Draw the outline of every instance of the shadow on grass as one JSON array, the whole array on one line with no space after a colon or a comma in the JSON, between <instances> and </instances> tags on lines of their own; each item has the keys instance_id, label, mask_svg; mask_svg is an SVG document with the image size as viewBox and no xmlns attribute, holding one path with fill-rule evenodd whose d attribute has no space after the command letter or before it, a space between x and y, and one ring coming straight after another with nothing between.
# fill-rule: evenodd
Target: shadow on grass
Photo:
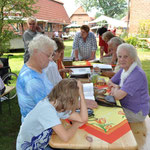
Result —
<instances>
[{"instance_id":1,"label":"shadow on grass","mask_svg":"<svg viewBox=\"0 0 150 150\"><path fill-rule=\"evenodd\" d=\"M14 55L9 57L9 59L12 59L15 58L13 59L18 58L16 59L20 58L18 59L23 58L23 54L19 54L21 55ZM6 53L3 57L2 55L2 58L7 58L7 54Z\"/></svg>"},{"instance_id":2,"label":"shadow on grass","mask_svg":"<svg viewBox=\"0 0 150 150\"><path fill-rule=\"evenodd\" d=\"M15 150L16 144L16 140L20 126L20 118L21 118L20 114L20 110L18 104L17 98L10 100L11 106L11 115L10 115L8 107L8 103L7 101L3 101L2 104L2 114L0 114L0 149L3 150Z\"/></svg>"}]
</instances>

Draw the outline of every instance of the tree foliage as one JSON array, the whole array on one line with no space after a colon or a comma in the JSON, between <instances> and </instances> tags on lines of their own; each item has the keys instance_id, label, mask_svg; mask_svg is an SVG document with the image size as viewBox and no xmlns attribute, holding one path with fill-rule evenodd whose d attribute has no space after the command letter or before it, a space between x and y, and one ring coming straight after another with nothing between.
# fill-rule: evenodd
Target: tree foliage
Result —
<instances>
[{"instance_id":1,"label":"tree foliage","mask_svg":"<svg viewBox=\"0 0 150 150\"><path fill-rule=\"evenodd\" d=\"M35 9L34 4L38 1L36 0L0 0L0 53L2 53L7 50L8 50L10 45L9 44L10 39L12 39L14 35L13 31L9 31L10 25L16 24L14 23L20 22L21 24L23 16L24 17L27 17L33 15L35 12L36 14L36 7ZM19 14L19 17L16 16L16 14Z\"/></svg>"},{"instance_id":2,"label":"tree foliage","mask_svg":"<svg viewBox=\"0 0 150 150\"><path fill-rule=\"evenodd\" d=\"M97 16L104 15L114 18L118 18L125 15L127 8L127 4L126 0L75 0L76 2L77 3L78 3L85 8L86 11L90 11L94 8L98 10Z\"/></svg>"}]
</instances>

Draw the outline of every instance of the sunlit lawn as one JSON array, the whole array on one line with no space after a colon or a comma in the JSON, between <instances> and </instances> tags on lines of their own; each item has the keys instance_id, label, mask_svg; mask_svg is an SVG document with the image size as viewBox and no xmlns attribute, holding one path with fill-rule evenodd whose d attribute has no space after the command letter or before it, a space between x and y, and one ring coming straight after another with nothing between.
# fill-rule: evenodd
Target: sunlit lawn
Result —
<instances>
[{"instance_id":1,"label":"sunlit lawn","mask_svg":"<svg viewBox=\"0 0 150 150\"><path fill-rule=\"evenodd\" d=\"M11 101L11 107L12 113L10 117L10 114L9 114L7 102L3 102L2 105L3 112L1 116L0 114L0 150L15 150L15 146L16 136L17 136L20 124L20 113L17 101L17 98ZM143 69L146 73L148 79L149 87L150 87L150 49L149 50L143 49L144 50L138 49L138 54L141 60ZM12 71L18 74L23 64L23 52L21 53L13 53L14 56L10 59L10 64ZM66 47L65 52L65 57L69 57L71 53L72 47L72 41L66 41L64 42ZM99 48L96 53L97 59L99 56Z\"/></svg>"}]
</instances>

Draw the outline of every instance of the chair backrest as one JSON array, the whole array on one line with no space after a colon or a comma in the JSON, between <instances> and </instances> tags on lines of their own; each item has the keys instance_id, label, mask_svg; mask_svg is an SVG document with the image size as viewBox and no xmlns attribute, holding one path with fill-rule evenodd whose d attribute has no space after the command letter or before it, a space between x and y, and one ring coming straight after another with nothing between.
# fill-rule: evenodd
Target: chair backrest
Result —
<instances>
[{"instance_id":1,"label":"chair backrest","mask_svg":"<svg viewBox=\"0 0 150 150\"><path fill-rule=\"evenodd\" d=\"M8 73L9 63L8 62L8 58L0 58L0 60L1 60L3 64L3 68L0 68L0 74L1 78L6 74Z\"/></svg>"}]
</instances>

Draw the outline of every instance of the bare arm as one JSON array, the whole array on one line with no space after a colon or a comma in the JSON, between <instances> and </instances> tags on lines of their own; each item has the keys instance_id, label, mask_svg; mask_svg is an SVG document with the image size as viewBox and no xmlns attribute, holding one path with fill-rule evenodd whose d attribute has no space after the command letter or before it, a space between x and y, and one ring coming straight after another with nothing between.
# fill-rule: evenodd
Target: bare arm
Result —
<instances>
[{"instance_id":1,"label":"bare arm","mask_svg":"<svg viewBox=\"0 0 150 150\"><path fill-rule=\"evenodd\" d=\"M120 100L124 98L127 94L126 92L120 89L116 88L112 88L111 91L111 95L115 97L116 100Z\"/></svg>"},{"instance_id":2,"label":"bare arm","mask_svg":"<svg viewBox=\"0 0 150 150\"><path fill-rule=\"evenodd\" d=\"M74 49L75 59L77 62L79 60L78 55L78 50L76 49L75 51Z\"/></svg>"},{"instance_id":3,"label":"bare arm","mask_svg":"<svg viewBox=\"0 0 150 150\"><path fill-rule=\"evenodd\" d=\"M104 50L104 46L100 46L100 58L102 59L103 58Z\"/></svg>"},{"instance_id":4,"label":"bare arm","mask_svg":"<svg viewBox=\"0 0 150 150\"><path fill-rule=\"evenodd\" d=\"M96 101L95 100L85 99L87 108L94 109L98 108L98 105ZM79 103L79 109L80 107L80 101Z\"/></svg>"},{"instance_id":5,"label":"bare arm","mask_svg":"<svg viewBox=\"0 0 150 150\"><path fill-rule=\"evenodd\" d=\"M102 57L105 57L112 56L113 53L112 50L108 50L110 51Z\"/></svg>"},{"instance_id":6,"label":"bare arm","mask_svg":"<svg viewBox=\"0 0 150 150\"><path fill-rule=\"evenodd\" d=\"M44 33L43 29L39 26L37 24L36 29L37 31L43 33Z\"/></svg>"},{"instance_id":7,"label":"bare arm","mask_svg":"<svg viewBox=\"0 0 150 150\"><path fill-rule=\"evenodd\" d=\"M126 92L120 89L119 85L115 84L110 80L109 81L108 85L111 90L110 95L114 96L116 100L119 100L125 97L127 94Z\"/></svg>"},{"instance_id":8,"label":"bare arm","mask_svg":"<svg viewBox=\"0 0 150 150\"><path fill-rule=\"evenodd\" d=\"M111 78L112 77L115 75L115 72L111 71L102 71L101 75L104 76Z\"/></svg>"},{"instance_id":9,"label":"bare arm","mask_svg":"<svg viewBox=\"0 0 150 150\"><path fill-rule=\"evenodd\" d=\"M112 55L112 57L111 64L115 64L116 63L117 55L115 50Z\"/></svg>"},{"instance_id":10,"label":"bare arm","mask_svg":"<svg viewBox=\"0 0 150 150\"><path fill-rule=\"evenodd\" d=\"M82 83L79 81L78 82L79 91L80 101L80 113L74 112L70 115L69 119L72 120L85 123L87 122L88 118L87 108L86 103L84 98L83 89Z\"/></svg>"},{"instance_id":11,"label":"bare arm","mask_svg":"<svg viewBox=\"0 0 150 150\"><path fill-rule=\"evenodd\" d=\"M75 120L71 123L73 123L71 127L69 129L65 129L62 124L54 126L53 129L56 133L61 139L62 140L66 142L73 136L78 128L79 127L85 123L86 121L87 123L88 115L86 105L83 93L83 89L82 85L80 81L78 81L79 92L80 98L80 103L81 107L80 112L81 113L73 112L68 119Z\"/></svg>"},{"instance_id":12,"label":"bare arm","mask_svg":"<svg viewBox=\"0 0 150 150\"><path fill-rule=\"evenodd\" d=\"M73 71L69 68L64 68L66 69L59 69L59 72L70 73Z\"/></svg>"},{"instance_id":13,"label":"bare arm","mask_svg":"<svg viewBox=\"0 0 150 150\"><path fill-rule=\"evenodd\" d=\"M91 56L89 60L93 60L95 57L95 53L97 52L93 50L91 53Z\"/></svg>"},{"instance_id":14,"label":"bare arm","mask_svg":"<svg viewBox=\"0 0 150 150\"><path fill-rule=\"evenodd\" d=\"M60 58L61 60L62 62L64 58L64 51L62 51L61 54Z\"/></svg>"},{"instance_id":15,"label":"bare arm","mask_svg":"<svg viewBox=\"0 0 150 150\"><path fill-rule=\"evenodd\" d=\"M80 127L82 124L78 122L73 122L72 126L68 129L65 129L62 124L54 126L53 129L55 132L60 138L62 140L65 142L67 142L75 133L79 126Z\"/></svg>"},{"instance_id":16,"label":"bare arm","mask_svg":"<svg viewBox=\"0 0 150 150\"><path fill-rule=\"evenodd\" d=\"M112 53L108 53L103 56L104 57L112 56Z\"/></svg>"},{"instance_id":17,"label":"bare arm","mask_svg":"<svg viewBox=\"0 0 150 150\"><path fill-rule=\"evenodd\" d=\"M115 84L110 80L109 79L108 83L107 83L109 88L111 88L116 85L117 84Z\"/></svg>"},{"instance_id":18,"label":"bare arm","mask_svg":"<svg viewBox=\"0 0 150 150\"><path fill-rule=\"evenodd\" d=\"M1 60L0 61L0 68L4 67L3 66L3 64Z\"/></svg>"}]
</instances>

